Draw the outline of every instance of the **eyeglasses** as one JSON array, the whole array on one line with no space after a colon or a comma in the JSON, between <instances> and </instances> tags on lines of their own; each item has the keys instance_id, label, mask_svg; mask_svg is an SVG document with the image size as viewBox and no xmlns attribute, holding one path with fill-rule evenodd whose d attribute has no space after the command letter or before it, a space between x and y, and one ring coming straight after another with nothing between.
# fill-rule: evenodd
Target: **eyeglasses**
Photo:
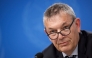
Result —
<instances>
[{"instance_id":1,"label":"eyeglasses","mask_svg":"<svg viewBox=\"0 0 92 58\"><path fill-rule=\"evenodd\" d=\"M70 34L71 32L71 30L70 29L74 21L74 18L72 22L70 25L70 26L67 27L66 25L60 32L55 31L51 31L51 33L49 35L46 31L47 35L47 37L48 35L50 39L54 40L58 38L59 34L59 32L62 36L66 36Z\"/></svg>"}]
</instances>

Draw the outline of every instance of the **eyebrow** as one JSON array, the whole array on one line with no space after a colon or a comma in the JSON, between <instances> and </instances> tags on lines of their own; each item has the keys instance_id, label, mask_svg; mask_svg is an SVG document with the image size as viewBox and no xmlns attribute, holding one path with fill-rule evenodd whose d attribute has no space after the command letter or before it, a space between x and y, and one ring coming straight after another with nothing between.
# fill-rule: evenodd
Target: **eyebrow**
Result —
<instances>
[{"instance_id":1,"label":"eyebrow","mask_svg":"<svg viewBox=\"0 0 92 58\"><path fill-rule=\"evenodd\" d=\"M65 22L60 26L64 26L67 22ZM51 30L54 28L47 28Z\"/></svg>"}]
</instances>

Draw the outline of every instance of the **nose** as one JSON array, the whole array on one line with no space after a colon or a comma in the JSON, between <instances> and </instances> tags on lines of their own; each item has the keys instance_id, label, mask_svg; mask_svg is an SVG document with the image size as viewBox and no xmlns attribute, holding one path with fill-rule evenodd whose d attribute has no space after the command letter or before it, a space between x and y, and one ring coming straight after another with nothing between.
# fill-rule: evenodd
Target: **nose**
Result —
<instances>
[{"instance_id":1,"label":"nose","mask_svg":"<svg viewBox=\"0 0 92 58\"><path fill-rule=\"evenodd\" d=\"M58 40L61 39L59 40L63 39L64 36L60 33L62 32L58 32Z\"/></svg>"},{"instance_id":2,"label":"nose","mask_svg":"<svg viewBox=\"0 0 92 58\"><path fill-rule=\"evenodd\" d=\"M58 37L56 41L57 44L59 44L59 42L63 41L63 37L64 37L59 31L58 33Z\"/></svg>"}]
</instances>

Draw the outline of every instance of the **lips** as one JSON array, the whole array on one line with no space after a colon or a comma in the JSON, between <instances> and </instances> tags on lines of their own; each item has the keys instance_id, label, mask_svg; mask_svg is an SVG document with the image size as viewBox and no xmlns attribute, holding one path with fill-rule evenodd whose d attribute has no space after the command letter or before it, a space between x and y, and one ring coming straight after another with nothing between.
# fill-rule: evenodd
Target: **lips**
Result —
<instances>
[{"instance_id":1,"label":"lips","mask_svg":"<svg viewBox=\"0 0 92 58\"><path fill-rule=\"evenodd\" d=\"M63 46L69 45L68 44L68 40L67 42L63 42L58 44L58 45Z\"/></svg>"}]
</instances>

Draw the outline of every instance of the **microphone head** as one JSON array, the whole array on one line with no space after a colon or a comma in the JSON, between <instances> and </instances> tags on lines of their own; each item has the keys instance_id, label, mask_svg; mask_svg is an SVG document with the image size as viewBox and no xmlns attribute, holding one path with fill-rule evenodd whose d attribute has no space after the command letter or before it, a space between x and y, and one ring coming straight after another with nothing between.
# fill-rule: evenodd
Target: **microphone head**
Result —
<instances>
[{"instance_id":1,"label":"microphone head","mask_svg":"<svg viewBox=\"0 0 92 58\"><path fill-rule=\"evenodd\" d=\"M36 54L35 57L36 58L43 58L43 54L40 52Z\"/></svg>"}]
</instances>

